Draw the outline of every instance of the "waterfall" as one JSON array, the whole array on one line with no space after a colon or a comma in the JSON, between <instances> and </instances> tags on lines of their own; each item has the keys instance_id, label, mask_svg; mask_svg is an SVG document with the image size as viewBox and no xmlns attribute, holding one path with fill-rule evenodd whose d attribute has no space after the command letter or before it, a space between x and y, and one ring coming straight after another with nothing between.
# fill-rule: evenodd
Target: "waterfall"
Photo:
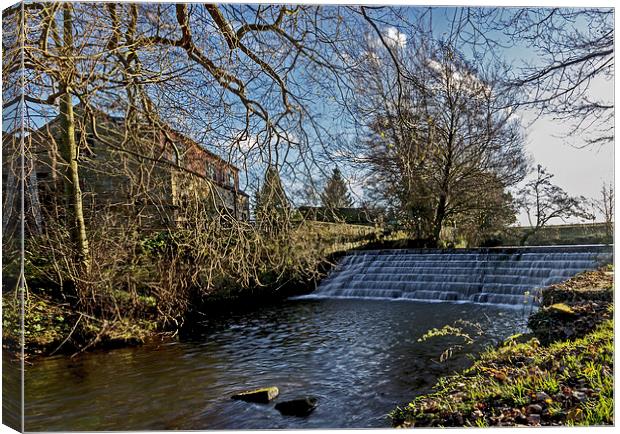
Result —
<instances>
[{"instance_id":1,"label":"waterfall","mask_svg":"<svg viewBox=\"0 0 620 434\"><path fill-rule=\"evenodd\" d=\"M540 288L563 281L583 271L593 269L613 261L612 246L594 246L571 246L504 248L458 249L443 250L435 249L406 249L353 251L346 254L313 293L301 297L306 298L354 298L465 302L516 305L527 303L535 304Z\"/></svg>"}]
</instances>

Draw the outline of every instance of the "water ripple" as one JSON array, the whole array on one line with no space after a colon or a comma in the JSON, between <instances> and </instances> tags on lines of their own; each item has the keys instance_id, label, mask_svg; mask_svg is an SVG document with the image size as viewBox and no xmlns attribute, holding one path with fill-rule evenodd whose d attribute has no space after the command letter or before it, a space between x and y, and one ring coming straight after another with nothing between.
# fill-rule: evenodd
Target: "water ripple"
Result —
<instances>
[{"instance_id":1,"label":"water ripple","mask_svg":"<svg viewBox=\"0 0 620 434\"><path fill-rule=\"evenodd\" d=\"M450 338L419 343L417 339L430 328L443 326L459 319L490 321L486 326L489 333L476 348L524 328L525 316L516 311L491 306L359 300L295 300L261 308L254 311L232 313L212 318L190 339L174 343L83 354L74 359L59 356L41 360L26 370L26 429L30 431L42 430L92 430L314 428L389 427L389 420L384 417L395 405L405 403L417 394L428 391L436 378L470 362L466 357L457 355L446 364L437 364L438 355L451 343ZM232 393L249 388L277 384L281 392L278 401L311 394L319 398L319 407L307 418L282 417L271 405L245 403L229 399Z\"/></svg>"}]
</instances>

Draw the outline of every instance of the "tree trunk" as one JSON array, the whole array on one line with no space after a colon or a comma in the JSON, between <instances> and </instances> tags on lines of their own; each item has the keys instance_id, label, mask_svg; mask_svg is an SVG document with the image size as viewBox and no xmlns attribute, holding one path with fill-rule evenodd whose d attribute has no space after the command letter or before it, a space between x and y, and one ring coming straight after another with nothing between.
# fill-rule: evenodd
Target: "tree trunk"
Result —
<instances>
[{"instance_id":1,"label":"tree trunk","mask_svg":"<svg viewBox=\"0 0 620 434\"><path fill-rule=\"evenodd\" d=\"M439 201L437 206L436 211L435 217L433 225L433 235L432 233L434 243L438 245L439 241L444 218L445 218L447 198L445 194L440 194Z\"/></svg>"},{"instance_id":2,"label":"tree trunk","mask_svg":"<svg viewBox=\"0 0 620 434\"><path fill-rule=\"evenodd\" d=\"M435 215L433 226L433 241L439 246L440 235L444 220L446 216L448 196L450 191L450 183L451 169L453 162L453 148L456 135L454 129L455 129L454 120L456 116L453 107L451 107L450 130L447 140L447 152L442 175L441 189Z\"/></svg>"},{"instance_id":3,"label":"tree trunk","mask_svg":"<svg viewBox=\"0 0 620 434\"><path fill-rule=\"evenodd\" d=\"M67 165L65 183L65 188L67 207L67 218L75 247L77 260L79 264L81 273L89 271L90 265L89 247L83 211L82 194L80 184L78 158L78 148L75 136L75 122L72 97L70 88L65 82L64 87L64 93L61 98L60 104L61 129L63 136L61 142L60 154ZM70 48L73 44L71 11L70 5L66 4L63 11L64 27L64 43L66 48Z\"/></svg>"}]
</instances>

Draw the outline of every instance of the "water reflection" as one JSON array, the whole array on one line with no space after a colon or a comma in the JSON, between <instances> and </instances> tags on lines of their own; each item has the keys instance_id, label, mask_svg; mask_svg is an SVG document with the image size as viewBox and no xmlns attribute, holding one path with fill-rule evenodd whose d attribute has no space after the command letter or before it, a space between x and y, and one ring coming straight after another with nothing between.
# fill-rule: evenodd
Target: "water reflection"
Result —
<instances>
[{"instance_id":1,"label":"water reflection","mask_svg":"<svg viewBox=\"0 0 620 434\"><path fill-rule=\"evenodd\" d=\"M285 302L250 312L222 314L205 322L192 338L178 342L86 354L71 359L61 356L40 361L26 371L26 430L45 430L227 429L380 427L390 425L385 413L419 393L427 392L438 376L468 363L468 358L458 355L443 365L436 360L451 340L416 341L430 327L440 327L461 318L486 321L489 317L488 334L480 344L486 344L513 333L524 326L524 316L515 310L504 310L490 306L356 300L299 300ZM283 417L270 405L250 404L229 399L231 394L242 389L276 384L281 390L279 401L309 394L319 397L319 407L307 418Z\"/></svg>"}]
</instances>

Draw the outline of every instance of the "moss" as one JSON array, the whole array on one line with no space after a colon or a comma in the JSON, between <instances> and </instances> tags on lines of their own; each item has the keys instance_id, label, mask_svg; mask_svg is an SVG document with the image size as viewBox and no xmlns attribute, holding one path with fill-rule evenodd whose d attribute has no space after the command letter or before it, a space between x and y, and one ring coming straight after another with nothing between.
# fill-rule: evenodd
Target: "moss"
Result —
<instances>
[{"instance_id":1,"label":"moss","mask_svg":"<svg viewBox=\"0 0 620 434\"><path fill-rule=\"evenodd\" d=\"M481 426L582 424L613 424L613 322L609 319L593 332L580 339L571 342L561 341L546 347L539 344L536 339L487 351L480 358L471 368L461 373L440 379L433 394L419 397L403 408L398 408L391 414L394 424L401 426ZM540 412L537 418L531 416L533 409Z\"/></svg>"},{"instance_id":2,"label":"moss","mask_svg":"<svg viewBox=\"0 0 620 434\"><path fill-rule=\"evenodd\" d=\"M439 379L432 394L420 396L404 407L395 409L391 414L394 425L403 427L420 426L479 426L550 425L596 425L613 424L613 306L605 297L605 291L598 290L600 297L586 300L572 293L564 302L549 303L552 298L543 299L543 307L528 319L534 334L511 336L500 345L483 353L469 370ZM564 283L547 289L552 291L560 287L563 291L578 292L590 291L588 284L607 283L610 276L601 272L584 273Z\"/></svg>"},{"instance_id":3,"label":"moss","mask_svg":"<svg viewBox=\"0 0 620 434\"><path fill-rule=\"evenodd\" d=\"M547 307L548 310L553 312L554 313L567 316L573 316L575 315L575 311L569 306L563 303L556 303L552 305Z\"/></svg>"},{"instance_id":4,"label":"moss","mask_svg":"<svg viewBox=\"0 0 620 434\"><path fill-rule=\"evenodd\" d=\"M41 353L62 341L70 332L70 314L65 307L55 302L51 298L44 295L38 295L30 294L24 301L24 332L25 352L30 353ZM19 345L21 330L20 318L21 308L17 294L3 294L3 335L4 345L15 346Z\"/></svg>"},{"instance_id":5,"label":"moss","mask_svg":"<svg viewBox=\"0 0 620 434\"><path fill-rule=\"evenodd\" d=\"M43 292L28 294L24 301L24 348L26 356L47 355L58 352L63 353L80 351L84 349L107 347L108 348L141 344L159 330L156 320L146 318L136 319L123 318L111 320L101 320L76 312L69 303L60 303ZM21 331L20 318L21 312L19 299L15 293L3 294L3 345L16 351L19 346Z\"/></svg>"},{"instance_id":6,"label":"moss","mask_svg":"<svg viewBox=\"0 0 620 434\"><path fill-rule=\"evenodd\" d=\"M268 387L257 389L241 392L236 394L231 397L233 399L251 402L267 403L276 398L279 394L279 390L276 386Z\"/></svg>"}]
</instances>

